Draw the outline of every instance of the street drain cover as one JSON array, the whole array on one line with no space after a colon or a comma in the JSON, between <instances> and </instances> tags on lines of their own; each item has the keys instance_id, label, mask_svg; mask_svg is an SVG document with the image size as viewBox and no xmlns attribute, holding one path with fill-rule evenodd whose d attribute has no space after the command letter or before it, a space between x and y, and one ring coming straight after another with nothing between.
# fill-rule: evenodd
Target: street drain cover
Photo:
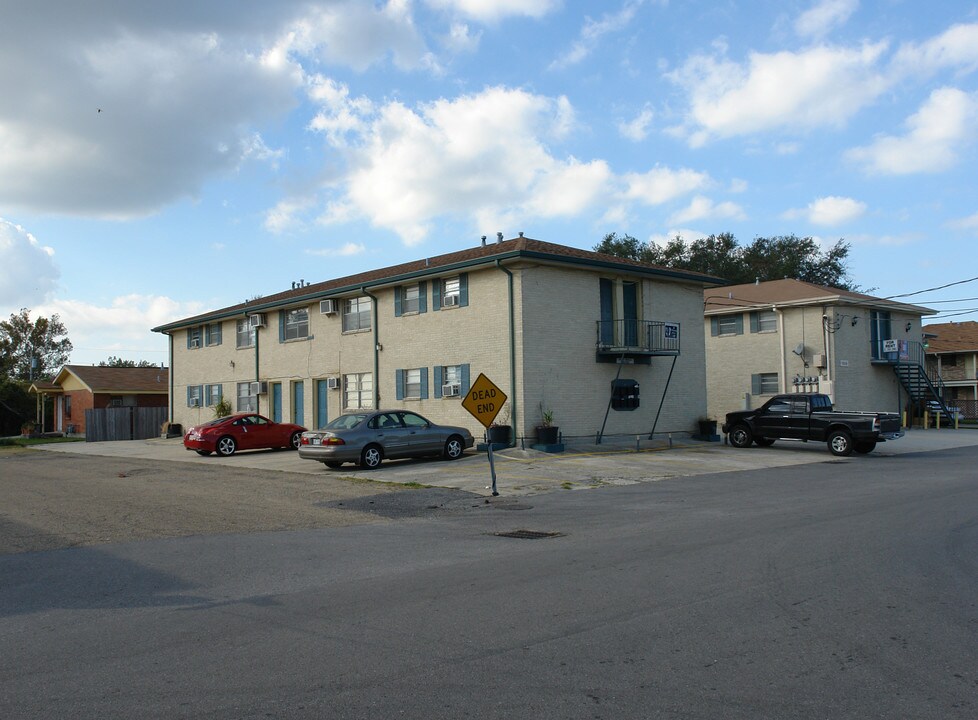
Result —
<instances>
[{"instance_id":1,"label":"street drain cover","mask_svg":"<svg viewBox=\"0 0 978 720\"><path fill-rule=\"evenodd\" d=\"M512 531L493 533L499 537L504 537L520 539L542 539L562 536L564 534L557 532L545 532L521 529Z\"/></svg>"}]
</instances>

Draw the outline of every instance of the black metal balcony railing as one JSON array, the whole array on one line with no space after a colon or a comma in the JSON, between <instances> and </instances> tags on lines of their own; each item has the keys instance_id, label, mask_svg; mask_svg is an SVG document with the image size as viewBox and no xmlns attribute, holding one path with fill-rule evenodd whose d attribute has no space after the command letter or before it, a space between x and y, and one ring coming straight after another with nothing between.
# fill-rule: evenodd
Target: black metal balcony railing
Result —
<instances>
[{"instance_id":1,"label":"black metal balcony railing","mask_svg":"<svg viewBox=\"0 0 978 720\"><path fill-rule=\"evenodd\" d=\"M656 355L678 355L680 351L680 323L658 321L614 320L612 321L596 321L598 353L618 353Z\"/></svg>"}]
</instances>

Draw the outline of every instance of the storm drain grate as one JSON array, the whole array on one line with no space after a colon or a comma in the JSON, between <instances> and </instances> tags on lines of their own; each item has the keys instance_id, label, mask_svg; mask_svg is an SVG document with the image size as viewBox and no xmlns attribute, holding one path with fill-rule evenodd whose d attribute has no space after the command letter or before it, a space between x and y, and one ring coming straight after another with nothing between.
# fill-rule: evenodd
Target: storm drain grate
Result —
<instances>
[{"instance_id":1,"label":"storm drain grate","mask_svg":"<svg viewBox=\"0 0 978 720\"><path fill-rule=\"evenodd\" d=\"M558 537L564 536L558 532L547 532L535 531L520 529L511 531L494 533L497 537L504 537L520 539L540 539Z\"/></svg>"}]
</instances>

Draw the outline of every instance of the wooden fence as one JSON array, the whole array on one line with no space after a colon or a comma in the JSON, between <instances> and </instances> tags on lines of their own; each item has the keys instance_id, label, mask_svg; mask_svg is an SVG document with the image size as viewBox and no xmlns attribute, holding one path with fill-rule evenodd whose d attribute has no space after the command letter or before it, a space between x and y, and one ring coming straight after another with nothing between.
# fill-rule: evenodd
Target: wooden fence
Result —
<instances>
[{"instance_id":1,"label":"wooden fence","mask_svg":"<svg viewBox=\"0 0 978 720\"><path fill-rule=\"evenodd\" d=\"M162 424L167 420L167 407L115 407L111 408L85 410L85 434L86 442L147 439L160 436Z\"/></svg>"}]
</instances>

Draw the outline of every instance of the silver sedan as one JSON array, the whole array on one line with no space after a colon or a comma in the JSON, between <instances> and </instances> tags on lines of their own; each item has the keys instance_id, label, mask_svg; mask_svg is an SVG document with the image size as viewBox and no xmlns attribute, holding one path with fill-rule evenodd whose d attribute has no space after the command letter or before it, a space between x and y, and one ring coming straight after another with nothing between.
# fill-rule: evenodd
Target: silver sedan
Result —
<instances>
[{"instance_id":1,"label":"silver sedan","mask_svg":"<svg viewBox=\"0 0 978 720\"><path fill-rule=\"evenodd\" d=\"M327 467L336 468L347 462L357 463L363 468L370 469L378 467L384 459L427 456L441 456L450 460L460 458L465 450L473 446L474 438L468 430L462 427L438 425L413 412L400 410L353 412L339 416L320 429L303 432L298 449L299 457L323 462Z\"/></svg>"}]
</instances>

